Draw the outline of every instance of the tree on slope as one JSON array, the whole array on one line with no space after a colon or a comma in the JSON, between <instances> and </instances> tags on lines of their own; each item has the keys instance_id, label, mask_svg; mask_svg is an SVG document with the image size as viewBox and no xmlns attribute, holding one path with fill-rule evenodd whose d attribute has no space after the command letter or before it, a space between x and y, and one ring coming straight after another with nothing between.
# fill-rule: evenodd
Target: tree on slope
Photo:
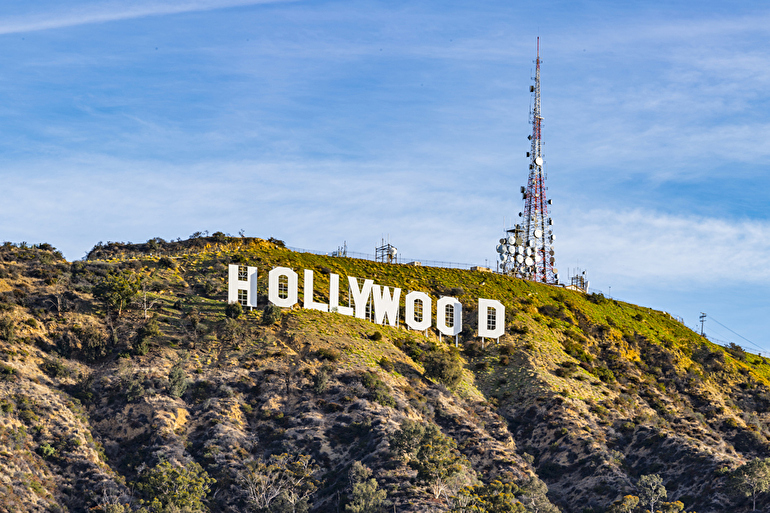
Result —
<instances>
[{"instance_id":1,"label":"tree on slope","mask_svg":"<svg viewBox=\"0 0 770 513\"><path fill-rule=\"evenodd\" d=\"M293 513L308 511L310 504L310 498L318 488L319 483L314 477L319 468L309 455L290 455L286 453L278 455L271 455L267 460L251 461L246 464L246 470L239 474L238 478L247 502L252 509L259 511L287 511Z\"/></svg>"},{"instance_id":2,"label":"tree on slope","mask_svg":"<svg viewBox=\"0 0 770 513\"><path fill-rule=\"evenodd\" d=\"M410 465L418 471L418 477L428 483L436 499L450 490L450 478L463 471L468 467L467 460L459 453L455 440L443 434L436 425L431 424L425 429L425 433L420 443L416 458Z\"/></svg>"},{"instance_id":3,"label":"tree on slope","mask_svg":"<svg viewBox=\"0 0 770 513\"><path fill-rule=\"evenodd\" d=\"M132 272L126 271L121 272L111 272L108 276L93 288L94 297L100 300L119 317L124 309L129 305L131 301L138 293L140 286L140 278Z\"/></svg>"},{"instance_id":4,"label":"tree on slope","mask_svg":"<svg viewBox=\"0 0 770 513\"><path fill-rule=\"evenodd\" d=\"M737 468L733 474L737 490L745 496L752 498L752 509L756 511L756 501L757 495L770 489L770 458L757 458Z\"/></svg>"},{"instance_id":5,"label":"tree on slope","mask_svg":"<svg viewBox=\"0 0 770 513\"><path fill-rule=\"evenodd\" d=\"M656 504L657 504L667 497L667 492L660 475L658 474L642 475L637 484L641 504L648 505L650 513L656 513Z\"/></svg>"},{"instance_id":6,"label":"tree on slope","mask_svg":"<svg viewBox=\"0 0 770 513\"><path fill-rule=\"evenodd\" d=\"M349 474L351 486L349 497L349 502L345 505L345 510L350 513L374 513L381 511L386 502L387 491L378 489L378 484L376 479L372 478L372 471L360 462L356 461L353 465Z\"/></svg>"},{"instance_id":7,"label":"tree on slope","mask_svg":"<svg viewBox=\"0 0 770 513\"><path fill-rule=\"evenodd\" d=\"M136 485L138 490L149 499L142 502L148 506L139 512L166 513L177 511L196 512L207 511L204 502L215 480L209 477L205 470L196 462L191 462L184 466L173 465L167 461L163 461L142 475L142 479Z\"/></svg>"}]
</instances>

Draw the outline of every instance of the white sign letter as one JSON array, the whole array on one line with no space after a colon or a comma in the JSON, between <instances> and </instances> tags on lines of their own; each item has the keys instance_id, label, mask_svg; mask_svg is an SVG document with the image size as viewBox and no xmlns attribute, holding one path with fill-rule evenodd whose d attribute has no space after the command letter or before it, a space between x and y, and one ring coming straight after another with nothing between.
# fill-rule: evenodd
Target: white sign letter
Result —
<instances>
[{"instance_id":1,"label":"white sign letter","mask_svg":"<svg viewBox=\"0 0 770 513\"><path fill-rule=\"evenodd\" d=\"M394 288L392 297L388 287L380 287L380 285L373 285L373 291L375 318L376 324L384 324L385 317L387 316L388 322L391 326L395 326L398 318L398 310L401 288Z\"/></svg>"},{"instance_id":2,"label":"white sign letter","mask_svg":"<svg viewBox=\"0 0 770 513\"><path fill-rule=\"evenodd\" d=\"M336 311L341 314L351 316L354 314L354 309L348 306L343 306L339 304L339 275L335 274L330 274L329 308L331 312Z\"/></svg>"},{"instance_id":3,"label":"white sign letter","mask_svg":"<svg viewBox=\"0 0 770 513\"><path fill-rule=\"evenodd\" d=\"M460 333L462 329L462 305L455 297L442 297L437 302L437 320L436 325L438 330L443 334L447 336L454 336ZM451 327L447 325L447 307L452 305L453 314Z\"/></svg>"},{"instance_id":4,"label":"white sign letter","mask_svg":"<svg viewBox=\"0 0 770 513\"><path fill-rule=\"evenodd\" d=\"M423 331L431 327L432 302L430 297L425 292L411 291L405 297L405 322L410 329L418 331ZM415 305L416 301L421 301L422 307L422 318L419 322L415 318Z\"/></svg>"},{"instance_id":5,"label":"white sign letter","mask_svg":"<svg viewBox=\"0 0 770 513\"><path fill-rule=\"evenodd\" d=\"M365 280L361 289L359 291L357 279L353 277L348 277L350 290L354 299L355 307L355 317L362 319L365 319L366 309L366 304L370 296L373 283L373 280Z\"/></svg>"},{"instance_id":6,"label":"white sign letter","mask_svg":"<svg viewBox=\"0 0 770 513\"><path fill-rule=\"evenodd\" d=\"M505 330L504 319L505 321L505 308L503 304L496 300L484 299L480 298L478 312L478 337L494 338L496 339L504 334Z\"/></svg>"},{"instance_id":7,"label":"white sign letter","mask_svg":"<svg viewBox=\"0 0 770 513\"><path fill-rule=\"evenodd\" d=\"M268 297L270 301L277 306L282 307L291 307L298 302L298 274L291 269L284 267L276 267L269 272L268 283ZM287 277L287 286L285 291L279 291L280 277ZM281 292L285 292L287 297L281 297Z\"/></svg>"},{"instance_id":8,"label":"white sign letter","mask_svg":"<svg viewBox=\"0 0 770 513\"><path fill-rule=\"evenodd\" d=\"M304 309L313 309L327 312L329 308L327 304L313 301L313 271L305 269L304 272Z\"/></svg>"},{"instance_id":9,"label":"white sign letter","mask_svg":"<svg viewBox=\"0 0 770 513\"><path fill-rule=\"evenodd\" d=\"M253 307L257 307L257 267L247 267L234 264L228 265L228 303L240 303L244 306ZM239 291L244 291L244 294L239 294Z\"/></svg>"}]
</instances>

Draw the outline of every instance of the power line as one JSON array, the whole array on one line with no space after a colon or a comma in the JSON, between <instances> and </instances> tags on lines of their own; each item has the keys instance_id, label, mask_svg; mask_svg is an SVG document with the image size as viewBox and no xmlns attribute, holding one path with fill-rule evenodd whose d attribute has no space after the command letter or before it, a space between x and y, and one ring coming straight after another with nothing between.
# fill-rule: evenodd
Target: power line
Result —
<instances>
[{"instance_id":1,"label":"power line","mask_svg":"<svg viewBox=\"0 0 770 513\"><path fill-rule=\"evenodd\" d=\"M710 319L737 336L748 342L757 348L761 350L762 350L762 348L750 340L734 331L728 327L721 323L712 316Z\"/></svg>"}]
</instances>

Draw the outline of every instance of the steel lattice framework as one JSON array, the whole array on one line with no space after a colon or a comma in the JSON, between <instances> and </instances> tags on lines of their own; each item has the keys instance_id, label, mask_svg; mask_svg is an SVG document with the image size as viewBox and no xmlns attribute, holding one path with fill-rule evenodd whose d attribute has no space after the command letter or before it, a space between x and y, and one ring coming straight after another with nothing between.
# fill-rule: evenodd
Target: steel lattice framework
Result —
<instances>
[{"instance_id":1,"label":"steel lattice framework","mask_svg":"<svg viewBox=\"0 0 770 513\"><path fill-rule=\"evenodd\" d=\"M551 203L546 196L544 161L542 149L542 126L540 76L539 37L538 37L536 66L534 85L530 86L530 90L533 95L533 104L531 116L532 133L529 137L531 144L530 151L526 153L530 160L527 187L521 187L524 204L523 211L519 213L522 222L506 232L506 237L502 238L497 248L504 272L523 278L545 283L558 283L558 274L554 267L555 259L552 245L554 240L552 219L548 216Z\"/></svg>"}]
</instances>

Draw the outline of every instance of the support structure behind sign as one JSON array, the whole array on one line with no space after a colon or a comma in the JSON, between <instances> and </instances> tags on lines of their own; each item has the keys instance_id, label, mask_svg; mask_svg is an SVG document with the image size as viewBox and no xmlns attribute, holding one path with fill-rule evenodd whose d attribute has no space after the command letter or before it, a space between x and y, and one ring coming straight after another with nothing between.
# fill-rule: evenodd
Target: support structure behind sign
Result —
<instances>
[{"instance_id":1,"label":"support structure behind sign","mask_svg":"<svg viewBox=\"0 0 770 513\"><path fill-rule=\"evenodd\" d=\"M381 246L375 248L375 262L392 263L397 263L397 256L398 252L397 248L391 245L389 241L386 243L383 238Z\"/></svg>"}]
</instances>

